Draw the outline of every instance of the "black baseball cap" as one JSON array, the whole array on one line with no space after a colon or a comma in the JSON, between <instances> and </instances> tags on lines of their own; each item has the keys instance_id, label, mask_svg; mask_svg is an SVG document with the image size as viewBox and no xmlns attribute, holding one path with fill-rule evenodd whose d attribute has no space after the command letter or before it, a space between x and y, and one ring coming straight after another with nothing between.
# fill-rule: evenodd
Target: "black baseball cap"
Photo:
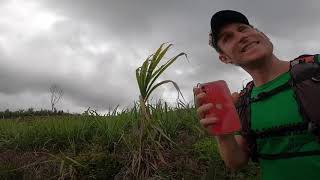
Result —
<instances>
[{"instance_id":1,"label":"black baseball cap","mask_svg":"<svg viewBox=\"0 0 320 180\"><path fill-rule=\"evenodd\" d=\"M250 25L250 24L246 16L239 12L232 10L222 10L217 12L212 16L211 21L211 36L212 36L210 40L211 40L212 45L216 50L217 48L217 46L218 36L220 32L221 28L228 24L233 23L240 23Z\"/></svg>"}]
</instances>

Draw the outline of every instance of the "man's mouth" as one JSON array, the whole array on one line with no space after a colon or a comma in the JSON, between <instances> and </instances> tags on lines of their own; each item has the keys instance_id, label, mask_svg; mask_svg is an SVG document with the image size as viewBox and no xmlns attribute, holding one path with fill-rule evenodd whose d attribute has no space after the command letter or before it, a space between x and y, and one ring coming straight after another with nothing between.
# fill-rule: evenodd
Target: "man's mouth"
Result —
<instances>
[{"instance_id":1,"label":"man's mouth","mask_svg":"<svg viewBox=\"0 0 320 180\"><path fill-rule=\"evenodd\" d=\"M255 42L251 42L245 45L241 50L241 52L246 52L246 51L260 43L259 41L253 41Z\"/></svg>"}]
</instances>

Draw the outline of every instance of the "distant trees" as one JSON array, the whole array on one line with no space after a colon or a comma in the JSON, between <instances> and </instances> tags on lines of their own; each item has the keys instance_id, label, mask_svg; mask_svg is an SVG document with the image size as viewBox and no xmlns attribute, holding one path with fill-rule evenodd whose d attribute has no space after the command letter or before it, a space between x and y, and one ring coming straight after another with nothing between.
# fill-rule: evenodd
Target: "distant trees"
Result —
<instances>
[{"instance_id":1,"label":"distant trees","mask_svg":"<svg viewBox=\"0 0 320 180\"><path fill-rule=\"evenodd\" d=\"M61 99L63 95L63 91L61 87L60 87L56 84L52 84L54 85L51 85L49 89L50 93L50 98L51 108L52 112L56 112L57 111L55 105L56 107L56 105Z\"/></svg>"},{"instance_id":2,"label":"distant trees","mask_svg":"<svg viewBox=\"0 0 320 180\"><path fill-rule=\"evenodd\" d=\"M3 119L11 119L28 117L43 116L57 116L74 115L79 115L75 113L72 114L65 112L62 110L61 110L54 112L50 110L40 109L41 110L36 110L32 108L29 108L25 110L21 109L16 111L11 111L8 109L7 109L4 111L0 111L0 120Z\"/></svg>"}]
</instances>

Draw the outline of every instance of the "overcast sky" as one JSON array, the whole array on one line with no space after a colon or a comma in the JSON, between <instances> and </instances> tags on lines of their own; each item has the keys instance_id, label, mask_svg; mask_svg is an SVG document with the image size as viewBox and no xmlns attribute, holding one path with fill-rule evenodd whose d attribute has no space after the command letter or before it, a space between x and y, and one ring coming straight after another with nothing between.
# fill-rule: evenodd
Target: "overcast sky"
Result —
<instances>
[{"instance_id":1,"label":"overcast sky","mask_svg":"<svg viewBox=\"0 0 320 180\"><path fill-rule=\"evenodd\" d=\"M220 63L215 52L208 44L209 21L213 13L223 9L232 9L240 11L246 14L252 24L269 36L275 47L275 53L280 59L289 60L301 54L312 54L319 53L320 41L320 2L316 0L305 1L297 0L202 0L75 0L0 0L0 110L8 109L13 110L32 108L50 109L49 87L53 84L60 86L64 92L63 98L56 108L72 112L82 112L90 107L103 111L118 105L123 108L131 106L138 98L138 88L135 77L135 69L164 42L169 42L175 44L166 57L171 57L181 52L188 53L189 62L184 58L178 59L162 76L160 80L170 79L178 83L187 102L192 102L192 87L198 83L222 79L226 80L232 91L239 91L244 81L250 78L245 72L238 68ZM170 83L155 92L153 99L161 98L169 102L174 102L177 94Z\"/></svg>"}]
</instances>

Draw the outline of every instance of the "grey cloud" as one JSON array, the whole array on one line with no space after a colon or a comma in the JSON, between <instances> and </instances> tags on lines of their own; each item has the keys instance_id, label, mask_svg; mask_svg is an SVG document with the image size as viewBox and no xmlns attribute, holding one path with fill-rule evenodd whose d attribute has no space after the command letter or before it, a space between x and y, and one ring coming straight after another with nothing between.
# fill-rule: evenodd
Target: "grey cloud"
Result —
<instances>
[{"instance_id":1,"label":"grey cloud","mask_svg":"<svg viewBox=\"0 0 320 180\"><path fill-rule=\"evenodd\" d=\"M20 94L26 91L30 91L40 93L46 93L50 85L55 83L61 86L65 93L64 98L73 99L74 103L80 106L106 106L106 104L114 106L120 103L125 103L129 100L134 100L131 98L132 91L122 89L119 84L112 82L117 78L112 72L122 72L122 75L126 76L130 75L123 69L116 70L120 67L113 68L113 64L117 61L116 55L112 52L108 52L100 55L93 55L84 48L80 38L86 35L83 33L69 29L60 24L49 37L43 35L29 41L18 44L21 48L16 50L16 54L13 58L10 54L11 59L3 54L2 61L3 65L0 68L0 83L2 84L0 91L8 95ZM83 61L90 61L93 65L93 73L84 76L81 71L80 67L76 67ZM73 65L64 71L58 63L62 63L66 61L74 61ZM69 57L64 53L67 48L73 51L73 56ZM122 96L118 94L120 88L124 91ZM132 83L125 83L131 88ZM76 61L69 58L79 58ZM70 27L68 22L63 24ZM73 28L76 30L79 28Z\"/></svg>"},{"instance_id":2,"label":"grey cloud","mask_svg":"<svg viewBox=\"0 0 320 180\"><path fill-rule=\"evenodd\" d=\"M222 64L218 59L216 53L208 45L209 22L212 14L216 11L223 9L234 9L245 13L254 25L267 34L275 44L276 52L280 57L285 59L294 57L301 53L317 53L319 41L316 34L320 31L320 27L316 22L316 18L320 16L319 3L314 0L306 2L295 0L278 1L274 0L264 1L238 0L220 0L216 1L208 0L197 1L189 0L165 0L161 1L151 0L135 0L131 1L121 0L80 0L76 1L64 0L44 0L36 1L47 10L65 18L64 20L57 22L49 32L40 33L33 37L12 42L13 50L9 52L0 46L0 91L6 101L12 100L12 104L17 104L18 96L27 92L34 92L26 96L31 97L41 93L44 97L51 83L58 83L65 91L63 108L72 107L79 109L89 106L103 107L119 105L128 105L138 98L138 88L136 84L134 71L143 61L150 54L163 42L170 42L175 44L167 56L169 57L183 51L187 53L190 61L178 60L160 79L174 79L180 86L182 91L190 102L192 98L192 87L198 83L220 79L226 79L233 91L238 91L242 85L242 81L248 79L248 75L236 67ZM173 92L174 88L170 85L155 92L154 97L160 97L165 93ZM98 46L102 44L107 44L106 51L96 53L90 50L91 46ZM0 27L0 32L7 34L11 30L5 27ZM45 103L40 100L33 103ZM175 73L179 69L182 73Z\"/></svg>"}]
</instances>

